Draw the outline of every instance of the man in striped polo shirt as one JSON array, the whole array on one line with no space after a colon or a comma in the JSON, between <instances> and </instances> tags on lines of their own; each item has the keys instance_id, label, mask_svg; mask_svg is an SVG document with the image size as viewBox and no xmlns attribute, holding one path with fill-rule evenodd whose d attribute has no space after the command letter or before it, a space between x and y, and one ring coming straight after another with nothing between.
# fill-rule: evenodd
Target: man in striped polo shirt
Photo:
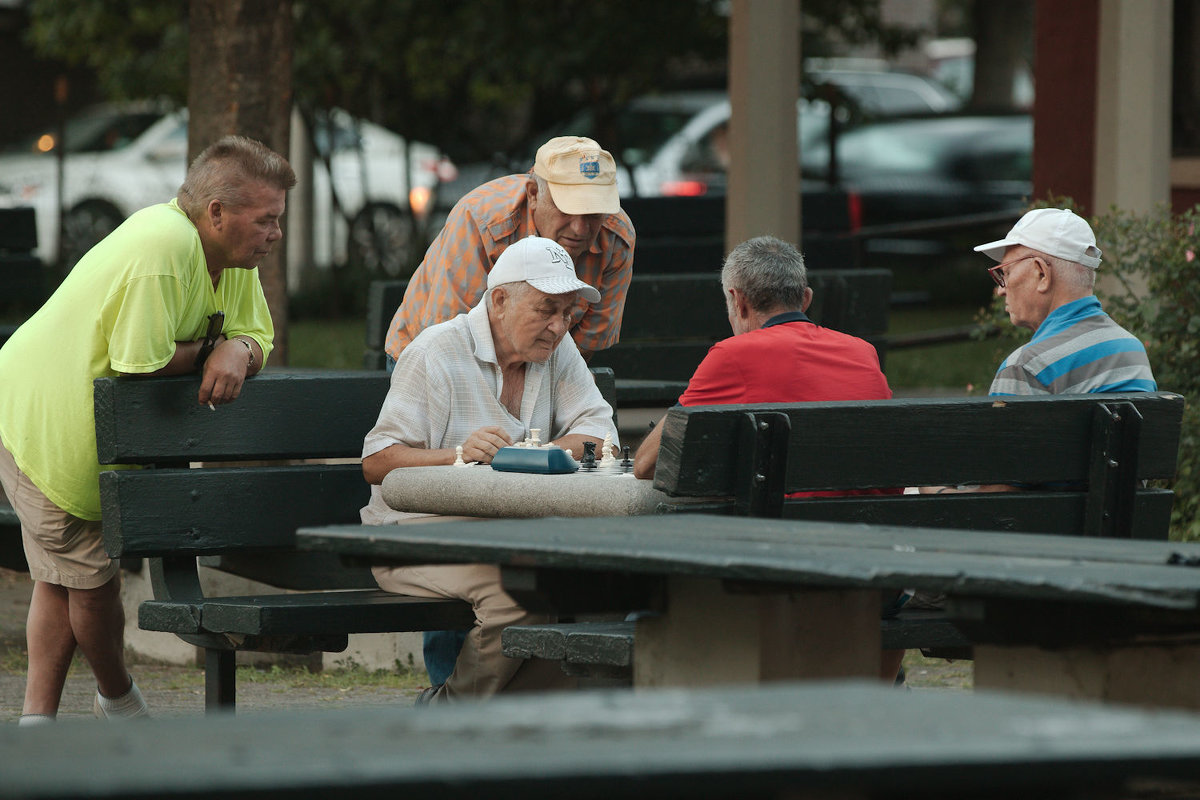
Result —
<instances>
[{"instance_id":1,"label":"man in striped polo shirt","mask_svg":"<svg viewBox=\"0 0 1200 800\"><path fill-rule=\"evenodd\" d=\"M1035 331L1031 340L1008 356L998 369L988 394L995 395L1074 394L1155 391L1157 387L1142 343L1108 316L1093 292L1101 255L1089 223L1069 210L1046 208L1027 212L1003 239L973 248L1000 263L989 270L1013 324Z\"/></svg>"}]
</instances>

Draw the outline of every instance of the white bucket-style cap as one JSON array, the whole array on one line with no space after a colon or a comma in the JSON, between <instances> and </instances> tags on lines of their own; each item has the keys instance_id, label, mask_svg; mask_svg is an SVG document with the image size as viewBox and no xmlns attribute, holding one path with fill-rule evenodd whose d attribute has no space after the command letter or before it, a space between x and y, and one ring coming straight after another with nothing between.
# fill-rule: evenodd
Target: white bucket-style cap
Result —
<instances>
[{"instance_id":1,"label":"white bucket-style cap","mask_svg":"<svg viewBox=\"0 0 1200 800\"><path fill-rule=\"evenodd\" d=\"M488 275L487 286L489 290L503 284L523 281L546 294L557 295L577 291L590 303L600 302L601 296L596 289L577 278L572 258L563 247L551 239L529 236L510 245L502 252Z\"/></svg>"},{"instance_id":2,"label":"white bucket-style cap","mask_svg":"<svg viewBox=\"0 0 1200 800\"><path fill-rule=\"evenodd\" d=\"M1002 262L1007 248L1014 245L1019 245L1094 269L1099 268L1102 253L1096 244L1094 233L1086 221L1069 210L1064 209L1044 208L1029 211L1017 222L1004 239L977 246L974 250L985 254L998 263Z\"/></svg>"}]
</instances>

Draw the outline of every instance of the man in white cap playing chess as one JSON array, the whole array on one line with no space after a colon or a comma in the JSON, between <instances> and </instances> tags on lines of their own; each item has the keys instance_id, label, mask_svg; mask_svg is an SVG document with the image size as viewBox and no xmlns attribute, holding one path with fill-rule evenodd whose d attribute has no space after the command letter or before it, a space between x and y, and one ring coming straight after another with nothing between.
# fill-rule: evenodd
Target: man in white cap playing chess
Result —
<instances>
[{"instance_id":1,"label":"man in white cap playing chess","mask_svg":"<svg viewBox=\"0 0 1200 800\"><path fill-rule=\"evenodd\" d=\"M372 489L371 501L360 513L365 524L386 524L428 515L405 514L388 508L378 486L393 468L454 464L457 446L462 446L462 459L488 465L499 449L523 440L527 432L537 428L555 445L581 455L587 440L598 444L615 432L610 405L604 400L572 338L567 335L576 301L599 302L599 292L576 277L573 262L565 249L550 239L530 236L507 247L490 272L483 301L468 312L422 331L400 355L378 421L364 441L363 472ZM545 616L528 614L501 589L498 566L481 564L374 568L374 575L381 588L401 594L466 600L474 605L477 621L444 685L433 687L424 700L438 702L491 695L496 692L552 688L571 684L554 662L514 660L502 655L500 637L504 626L548 622Z\"/></svg>"}]
</instances>

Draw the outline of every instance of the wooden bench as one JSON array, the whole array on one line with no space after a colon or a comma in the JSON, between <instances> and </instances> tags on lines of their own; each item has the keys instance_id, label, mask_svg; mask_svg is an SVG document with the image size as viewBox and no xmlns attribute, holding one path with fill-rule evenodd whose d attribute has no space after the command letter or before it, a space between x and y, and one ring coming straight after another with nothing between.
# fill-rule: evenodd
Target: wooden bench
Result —
<instances>
[{"instance_id":1,"label":"wooden bench","mask_svg":"<svg viewBox=\"0 0 1200 800\"><path fill-rule=\"evenodd\" d=\"M1143 481L1174 477L1184 399L1169 393L1018 398L970 398L674 408L667 414L654 486L686 502L665 510L924 527L1166 540L1173 494L1169 489L1143 487ZM512 656L562 659L568 672L599 668L607 675L630 664L632 625L606 631L603 638L560 626L511 627L504 632L504 651ZM881 624L885 649L923 649L957 657L970 657L970 639L937 612L907 611ZM1021 492L786 499L785 494L804 491L887 488L962 483L1043 485ZM1043 487L1055 485L1088 487L1074 492ZM713 498L698 507L695 498Z\"/></svg>"},{"instance_id":2,"label":"wooden bench","mask_svg":"<svg viewBox=\"0 0 1200 800\"><path fill-rule=\"evenodd\" d=\"M403 796L434 798L724 798L1035 797L1194 797L1200 772L1200 720L1195 716L995 693L940 692L907 693L859 682L663 691L563 693L521 696L447 707L298 710L233 717L227 715L166 718L104 728L102 746L96 726L72 725L27 729L0 727L0 759L6 766L0 797L39 800L91 798L259 798L350 797L373 800Z\"/></svg>"},{"instance_id":3,"label":"wooden bench","mask_svg":"<svg viewBox=\"0 0 1200 800\"><path fill-rule=\"evenodd\" d=\"M406 597L380 591L366 567L347 567L334 558L294 550L298 526L357 522L370 494L359 464L363 438L375 423L390 379L384 372L294 371L267 371L249 380L237 402L211 410L196 403L197 378L133 379L103 378L94 382L98 454L101 464L136 464L145 468L106 471L100 477L105 548L113 558L149 558L154 599L141 604L137 618L141 629L173 633L205 650L207 708L234 707L236 700L235 651L276 652L339 652L347 647L347 634L468 628L475 615L467 603ZM290 591L242 596L207 596L197 569L198 563ZM598 385L612 397L612 373L596 369Z\"/></svg>"},{"instance_id":4,"label":"wooden bench","mask_svg":"<svg viewBox=\"0 0 1200 800\"><path fill-rule=\"evenodd\" d=\"M620 343L593 356L592 366L611 368L617 377L616 397L619 408L672 406L712 344L731 335L716 262L710 271L672 274L634 273L626 300ZM887 269L809 271L809 279L815 295L809 314L817 323L870 340L883 356L884 336L887 332L891 275ZM407 281L374 281L369 287L365 369L382 369L386 365L383 347L389 324L402 299Z\"/></svg>"},{"instance_id":5,"label":"wooden bench","mask_svg":"<svg viewBox=\"0 0 1200 800\"><path fill-rule=\"evenodd\" d=\"M34 208L29 207L0 208L0 312L31 313L45 298L45 266L32 254L37 242ZM27 569L21 545L19 523L14 512L0 491L0 567L22 570ZM19 325L0 321L0 348L11 336Z\"/></svg>"}]
</instances>

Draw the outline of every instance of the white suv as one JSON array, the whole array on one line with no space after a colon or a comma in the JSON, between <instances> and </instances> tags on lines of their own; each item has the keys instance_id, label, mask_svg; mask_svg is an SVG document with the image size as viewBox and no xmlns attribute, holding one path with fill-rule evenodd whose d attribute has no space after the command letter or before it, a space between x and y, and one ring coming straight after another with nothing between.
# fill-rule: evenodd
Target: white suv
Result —
<instances>
[{"instance_id":1,"label":"white suv","mask_svg":"<svg viewBox=\"0 0 1200 800\"><path fill-rule=\"evenodd\" d=\"M37 255L48 264L61 260L68 267L136 210L174 197L186 173L187 112L148 103L97 106L68 121L65 132L61 253L57 221L59 210L55 135L47 133L20 151L0 154L0 206L34 206L38 231ZM412 212L422 213L448 163L433 146L415 142L406 148L404 140L389 130L333 110L326 125L316 126L313 178L314 262L322 267L354 261L394 276L407 266L418 244ZM332 155L327 169L321 155L331 151ZM338 203L330 194L330 174Z\"/></svg>"}]
</instances>

